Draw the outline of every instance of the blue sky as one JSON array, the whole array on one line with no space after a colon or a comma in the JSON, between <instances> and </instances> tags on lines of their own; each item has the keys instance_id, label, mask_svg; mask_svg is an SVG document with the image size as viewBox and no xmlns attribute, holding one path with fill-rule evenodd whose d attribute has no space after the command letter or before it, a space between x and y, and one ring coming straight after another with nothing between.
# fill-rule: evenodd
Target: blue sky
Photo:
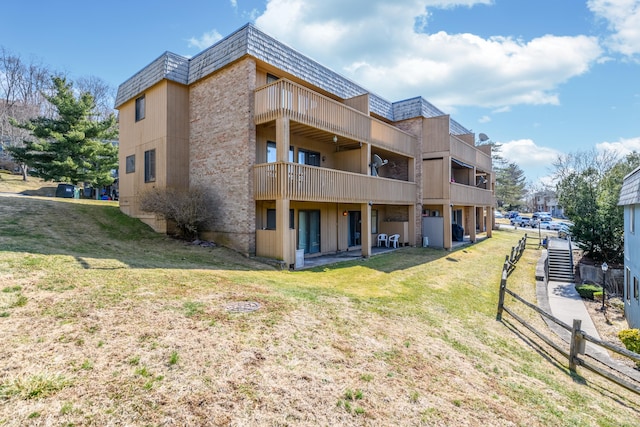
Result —
<instances>
[{"instance_id":1,"label":"blue sky","mask_svg":"<svg viewBox=\"0 0 640 427\"><path fill-rule=\"evenodd\" d=\"M165 51L191 57L248 22L317 61L393 102L421 95L469 129L487 134L493 141L503 145L503 157L520 165L532 184L549 175L551 162L560 154L593 149L615 151L623 155L633 150L640 151L640 0L272 0L122 1L98 2L69 0L62 2L24 0L3 5L0 46L25 59L38 59L55 70L67 72L70 78L96 76L116 87Z\"/></svg>"}]
</instances>

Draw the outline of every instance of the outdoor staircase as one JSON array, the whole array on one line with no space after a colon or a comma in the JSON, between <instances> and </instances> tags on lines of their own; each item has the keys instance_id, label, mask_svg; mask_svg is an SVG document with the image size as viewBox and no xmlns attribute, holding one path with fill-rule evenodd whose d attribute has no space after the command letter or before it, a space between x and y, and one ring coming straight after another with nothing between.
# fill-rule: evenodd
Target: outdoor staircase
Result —
<instances>
[{"instance_id":1,"label":"outdoor staircase","mask_svg":"<svg viewBox=\"0 0 640 427\"><path fill-rule=\"evenodd\" d=\"M573 263L571 249L571 244L570 240L566 240L553 238L549 240L548 249L548 255L547 259L548 265L548 280L553 281L573 283L574 282Z\"/></svg>"}]
</instances>

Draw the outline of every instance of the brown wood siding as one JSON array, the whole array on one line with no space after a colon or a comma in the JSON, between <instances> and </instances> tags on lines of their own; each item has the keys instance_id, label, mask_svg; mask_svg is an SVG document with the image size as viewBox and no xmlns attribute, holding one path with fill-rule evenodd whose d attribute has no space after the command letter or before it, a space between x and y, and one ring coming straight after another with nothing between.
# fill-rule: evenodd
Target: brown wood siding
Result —
<instances>
[{"instance_id":1,"label":"brown wood siding","mask_svg":"<svg viewBox=\"0 0 640 427\"><path fill-rule=\"evenodd\" d=\"M444 167L446 166L448 170L448 165L445 165L444 159L432 159L423 161L422 174L423 179L422 183L423 191L423 198L428 199L439 199L437 200L448 198L447 192L445 191L448 186L448 181L446 186L443 179L447 174Z\"/></svg>"},{"instance_id":2,"label":"brown wood siding","mask_svg":"<svg viewBox=\"0 0 640 427\"><path fill-rule=\"evenodd\" d=\"M162 221L155 221L153 216L139 210L138 197L146 189L156 187L164 187L167 182L167 129L168 125L167 106L167 81L162 81L148 89L120 107L119 112L119 125L120 133L119 137L120 163L119 190L121 210L127 214L139 217L144 217L145 221L155 229L161 231L166 229L166 224ZM144 183L144 151L156 149L156 160L155 181ZM135 103L137 98L144 95L145 99L145 118L135 122ZM131 155L135 155L135 172L126 174L126 157Z\"/></svg>"},{"instance_id":3,"label":"brown wood siding","mask_svg":"<svg viewBox=\"0 0 640 427\"><path fill-rule=\"evenodd\" d=\"M188 87L167 81L167 161L168 169L167 178L167 186L176 188L185 189L189 187L189 96Z\"/></svg>"}]
</instances>

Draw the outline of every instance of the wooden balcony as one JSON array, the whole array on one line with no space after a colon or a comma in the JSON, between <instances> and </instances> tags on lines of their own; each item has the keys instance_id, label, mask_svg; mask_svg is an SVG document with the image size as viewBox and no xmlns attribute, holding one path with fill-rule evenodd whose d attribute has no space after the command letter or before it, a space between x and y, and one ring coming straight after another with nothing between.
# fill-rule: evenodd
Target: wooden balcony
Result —
<instances>
[{"instance_id":1,"label":"wooden balcony","mask_svg":"<svg viewBox=\"0 0 640 427\"><path fill-rule=\"evenodd\" d=\"M265 200L286 199L302 201L334 202L347 203L365 203L371 201L375 203L402 204L415 204L417 188L415 183L365 175L337 170L292 163L277 162L254 165L255 190L254 195L255 200Z\"/></svg>"},{"instance_id":2,"label":"wooden balcony","mask_svg":"<svg viewBox=\"0 0 640 427\"><path fill-rule=\"evenodd\" d=\"M395 127L373 118L355 109L285 79L282 79L260 88L255 91L255 124L261 124L283 117L288 117L293 121L319 129L332 134L367 143L387 150L414 158L416 154L417 141L413 136Z\"/></svg>"},{"instance_id":3,"label":"wooden balcony","mask_svg":"<svg viewBox=\"0 0 640 427\"><path fill-rule=\"evenodd\" d=\"M475 206L487 205L494 206L494 198L492 192L489 190L479 188L467 185L454 183L450 183L450 202L457 205L477 205Z\"/></svg>"},{"instance_id":4,"label":"wooden balcony","mask_svg":"<svg viewBox=\"0 0 640 427\"><path fill-rule=\"evenodd\" d=\"M492 163L491 156L486 154L477 148L469 144L454 136L450 136L450 152L451 156L458 160L475 166L479 169L486 171L492 171Z\"/></svg>"}]
</instances>

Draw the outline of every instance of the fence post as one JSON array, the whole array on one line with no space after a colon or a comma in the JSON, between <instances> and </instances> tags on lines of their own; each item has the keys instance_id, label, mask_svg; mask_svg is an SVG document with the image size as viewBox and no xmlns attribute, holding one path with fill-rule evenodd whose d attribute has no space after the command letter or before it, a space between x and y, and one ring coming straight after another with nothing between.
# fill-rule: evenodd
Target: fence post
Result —
<instances>
[{"instance_id":1,"label":"fence post","mask_svg":"<svg viewBox=\"0 0 640 427\"><path fill-rule=\"evenodd\" d=\"M586 343L581 334L579 334L581 327L581 320L574 318L572 327L571 336L569 358L569 368L571 372L576 372L576 362L578 353L584 353Z\"/></svg>"},{"instance_id":2,"label":"fence post","mask_svg":"<svg viewBox=\"0 0 640 427\"><path fill-rule=\"evenodd\" d=\"M504 303L507 281L508 259L507 255L505 262L502 273L502 276L500 284L499 296L498 309L497 313L496 320L501 321L502 319L502 315Z\"/></svg>"}]
</instances>

